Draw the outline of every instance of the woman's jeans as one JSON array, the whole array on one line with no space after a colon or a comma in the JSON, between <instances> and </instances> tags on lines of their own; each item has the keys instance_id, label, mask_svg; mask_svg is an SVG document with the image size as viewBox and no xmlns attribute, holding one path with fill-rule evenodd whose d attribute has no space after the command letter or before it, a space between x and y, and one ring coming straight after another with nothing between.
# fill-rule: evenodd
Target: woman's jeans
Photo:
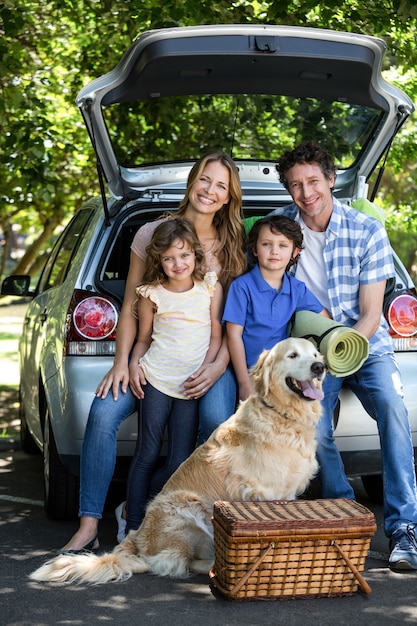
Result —
<instances>
[{"instance_id":1,"label":"woman's jeans","mask_svg":"<svg viewBox=\"0 0 417 626\"><path fill-rule=\"evenodd\" d=\"M82 447L80 470L80 501L79 516L91 517L101 519L108 490L114 472L116 460L116 435L121 423L137 409L138 400L132 393L129 387L124 394L119 386L118 398L115 402L110 392L105 399L97 398L93 400L88 419Z\"/></svg>"},{"instance_id":2,"label":"woman's jeans","mask_svg":"<svg viewBox=\"0 0 417 626\"><path fill-rule=\"evenodd\" d=\"M204 443L215 429L235 412L237 403L237 384L234 372L230 365L218 380L199 401L199 424L198 445Z\"/></svg>"},{"instance_id":3,"label":"woman's jeans","mask_svg":"<svg viewBox=\"0 0 417 626\"><path fill-rule=\"evenodd\" d=\"M126 532L137 529L143 520L147 503L160 491L166 482L183 461L187 459L195 448L198 429L198 401L174 398L162 393L156 389L148 382L145 388L145 394L143 399L139 404L138 435L135 452L130 467L128 481ZM168 450L166 460L161 467L157 468L163 443L166 426L168 429Z\"/></svg>"},{"instance_id":4,"label":"woman's jeans","mask_svg":"<svg viewBox=\"0 0 417 626\"><path fill-rule=\"evenodd\" d=\"M361 402L365 410L377 422L379 433L382 457L382 471L384 490L384 509L385 533L389 537L400 524L417 523L417 509L416 486L413 449L407 412L403 399L403 389L399 370L393 354L387 354L380 356L370 356L356 374L343 378L336 378L327 373L323 386L324 398L322 402L323 414L318 427L317 437L318 441L317 456L320 466L320 478L323 498L355 497L353 491L345 475L342 461L334 440L332 424L332 417L342 385L348 386Z\"/></svg>"},{"instance_id":5,"label":"woman's jeans","mask_svg":"<svg viewBox=\"0 0 417 626\"><path fill-rule=\"evenodd\" d=\"M84 438L81 456L80 497L79 515L101 519L108 490L114 472L116 460L116 434L122 422L137 409L138 401L129 388L124 395L119 388L119 396L116 402L110 392L105 399L95 398L91 407ZM199 402L200 431L199 442L205 440L216 427L234 413L236 402L236 384L232 370L229 368L216 382Z\"/></svg>"}]
</instances>

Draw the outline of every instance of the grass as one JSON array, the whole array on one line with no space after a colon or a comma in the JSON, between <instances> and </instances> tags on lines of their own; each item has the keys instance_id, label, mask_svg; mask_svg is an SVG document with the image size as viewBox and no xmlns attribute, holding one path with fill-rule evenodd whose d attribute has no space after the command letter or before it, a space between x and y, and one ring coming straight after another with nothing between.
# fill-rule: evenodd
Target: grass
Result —
<instances>
[{"instance_id":1,"label":"grass","mask_svg":"<svg viewBox=\"0 0 417 626\"><path fill-rule=\"evenodd\" d=\"M0 332L0 342L3 341L8 341L12 340L13 341L17 340L18 336L15 332Z\"/></svg>"},{"instance_id":2,"label":"grass","mask_svg":"<svg viewBox=\"0 0 417 626\"><path fill-rule=\"evenodd\" d=\"M19 438L20 427L19 408L19 397L18 386L10 385L0 385L0 438Z\"/></svg>"},{"instance_id":3,"label":"grass","mask_svg":"<svg viewBox=\"0 0 417 626\"><path fill-rule=\"evenodd\" d=\"M18 377L17 371L18 355L18 340L21 334L22 321L21 317L21 313L16 313L16 309L12 306L7 306L2 298L0 310L1 314L0 324L3 326L0 336L0 440L9 438L18 439L20 431Z\"/></svg>"}]
</instances>

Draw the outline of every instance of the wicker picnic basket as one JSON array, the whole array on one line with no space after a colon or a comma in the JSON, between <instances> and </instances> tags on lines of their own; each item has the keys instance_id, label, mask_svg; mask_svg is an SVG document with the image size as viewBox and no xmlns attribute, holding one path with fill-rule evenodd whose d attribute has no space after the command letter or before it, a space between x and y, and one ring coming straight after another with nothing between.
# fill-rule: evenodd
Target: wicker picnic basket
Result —
<instances>
[{"instance_id":1,"label":"wicker picnic basket","mask_svg":"<svg viewBox=\"0 0 417 626\"><path fill-rule=\"evenodd\" d=\"M371 511L357 502L347 499L322 499L314 500L243 502L231 502L219 501L214 504L213 522L214 532L215 562L210 574L212 584L226 599L239 601L264 600L351 595L359 589L368 594L371 590L361 574L369 548L371 538L376 530L375 518Z\"/></svg>"}]
</instances>

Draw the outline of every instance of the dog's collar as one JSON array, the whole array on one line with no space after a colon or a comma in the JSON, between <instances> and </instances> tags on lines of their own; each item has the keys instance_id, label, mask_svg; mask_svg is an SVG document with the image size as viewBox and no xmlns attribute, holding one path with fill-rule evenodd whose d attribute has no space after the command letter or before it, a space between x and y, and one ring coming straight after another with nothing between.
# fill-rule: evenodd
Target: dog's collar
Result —
<instances>
[{"instance_id":1,"label":"dog's collar","mask_svg":"<svg viewBox=\"0 0 417 626\"><path fill-rule=\"evenodd\" d=\"M282 413L278 411L277 410L275 407L267 403L265 399L261 397L261 401L264 406L272 410L273 410L283 417L287 419L288 419L288 414L286 413Z\"/></svg>"}]
</instances>

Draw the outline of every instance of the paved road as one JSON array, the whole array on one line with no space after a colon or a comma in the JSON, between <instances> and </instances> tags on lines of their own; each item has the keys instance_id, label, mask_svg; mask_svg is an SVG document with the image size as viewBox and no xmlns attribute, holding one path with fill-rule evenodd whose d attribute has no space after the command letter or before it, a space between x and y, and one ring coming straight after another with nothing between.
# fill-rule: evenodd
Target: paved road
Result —
<instances>
[{"instance_id":1,"label":"paved road","mask_svg":"<svg viewBox=\"0 0 417 626\"><path fill-rule=\"evenodd\" d=\"M371 550L366 562L364 575L373 590L369 596L358 593L351 597L289 600L284 601L233 603L214 596L210 588L208 577L198 576L182 581L158 578L148 575L138 575L126 582L95 587L57 584L41 584L30 581L27 576L64 544L76 527L76 522L58 522L48 519L43 508L42 473L42 460L40 456L29 456L19 450L0 450L0 525L1 531L0 554L0 622L1 626L54 625L90 626L98 624L119 626L140 624L144 626L195 626L266 626L280 624L291 626L310 626L408 624L417 624L417 573L396 574L387 569L388 545L382 529L382 507L371 504L366 498L359 481L354 481L357 499L375 513L379 528L371 543ZM100 530L101 549L110 550L115 546L116 525L112 510L121 499L113 488L112 500L108 502Z\"/></svg>"},{"instance_id":2,"label":"paved road","mask_svg":"<svg viewBox=\"0 0 417 626\"><path fill-rule=\"evenodd\" d=\"M157 578L149 575L137 575L125 583L111 583L100 587L36 583L27 579L27 575L53 554L53 550L63 545L75 528L75 522L57 522L47 518L42 503L41 456L28 456L20 450L0 451L0 524L1 528L0 559L0 623L5 626L68 624L79 626L101 624L127 625L140 624L146 626L160 625L181 626L193 625L245 626L281 624L292 625L337 625L417 623L417 574L399 574L390 572L386 565L387 543L381 528L381 507L371 505L356 483L358 500L373 510L378 520L378 530L372 541L370 555L367 560L364 574L373 591L369 596L358 593L353 596L337 598L304 599L264 602L234 603L215 597L211 591L208 578L204 576L196 576L184 581ZM100 541L103 549L112 549L115 544L116 525L113 515L115 501L109 502L100 529Z\"/></svg>"}]
</instances>

